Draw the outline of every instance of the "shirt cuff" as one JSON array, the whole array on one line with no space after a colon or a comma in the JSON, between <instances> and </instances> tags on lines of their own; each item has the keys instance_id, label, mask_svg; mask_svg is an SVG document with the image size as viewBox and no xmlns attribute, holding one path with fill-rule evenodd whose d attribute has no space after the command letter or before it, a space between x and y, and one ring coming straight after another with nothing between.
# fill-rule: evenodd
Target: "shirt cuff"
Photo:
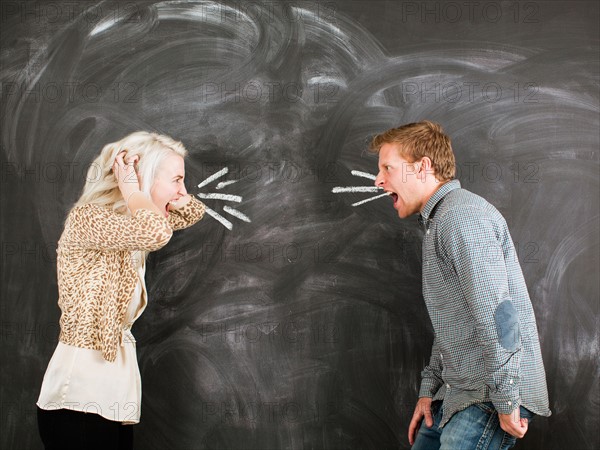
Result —
<instances>
[{"instance_id":1,"label":"shirt cuff","mask_svg":"<svg viewBox=\"0 0 600 450\"><path fill-rule=\"evenodd\" d=\"M419 392L419 398L424 397L429 397L433 398L441 386L442 384L437 381L437 380L429 378L424 378L421 383L421 386Z\"/></svg>"},{"instance_id":2,"label":"shirt cuff","mask_svg":"<svg viewBox=\"0 0 600 450\"><path fill-rule=\"evenodd\" d=\"M521 405L521 398L517 397L513 399L504 400L506 399L499 400L497 399L492 399L492 403L499 414L510 414L517 408Z\"/></svg>"},{"instance_id":3,"label":"shirt cuff","mask_svg":"<svg viewBox=\"0 0 600 450\"><path fill-rule=\"evenodd\" d=\"M503 384L499 386L496 392L490 392L490 399L499 413L504 414L510 414L515 408L519 407L521 403L519 386L520 382L520 377L515 374L507 374L506 378L503 380Z\"/></svg>"}]
</instances>

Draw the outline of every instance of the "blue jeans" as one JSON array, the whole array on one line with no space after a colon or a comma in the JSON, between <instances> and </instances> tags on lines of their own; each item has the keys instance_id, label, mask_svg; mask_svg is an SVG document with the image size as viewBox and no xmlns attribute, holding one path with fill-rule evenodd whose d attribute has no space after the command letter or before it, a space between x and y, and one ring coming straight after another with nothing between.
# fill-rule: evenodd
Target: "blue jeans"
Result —
<instances>
[{"instance_id":1,"label":"blue jeans","mask_svg":"<svg viewBox=\"0 0 600 450\"><path fill-rule=\"evenodd\" d=\"M443 428L439 428L443 412L442 401L436 401L432 403L433 427L428 428L423 420L417 434L412 450L506 450L512 448L516 442L516 438L503 431L500 426L498 415L491 402L480 403L472 405L454 414ZM520 416L531 421L534 415L532 412L520 406Z\"/></svg>"}]
</instances>

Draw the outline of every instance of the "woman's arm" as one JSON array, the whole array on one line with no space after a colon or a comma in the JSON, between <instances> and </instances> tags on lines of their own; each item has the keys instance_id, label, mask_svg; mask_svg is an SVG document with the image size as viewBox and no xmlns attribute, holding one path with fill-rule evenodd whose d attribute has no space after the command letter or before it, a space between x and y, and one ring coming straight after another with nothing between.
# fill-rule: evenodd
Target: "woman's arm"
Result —
<instances>
[{"instance_id":1,"label":"woman's arm","mask_svg":"<svg viewBox=\"0 0 600 450\"><path fill-rule=\"evenodd\" d=\"M151 199L141 192L140 185L137 173L135 169L135 165L140 158L136 155L131 157L127 157L125 152L121 152L116 157L113 166L113 171L117 180L119 188L129 210L130 210L133 216L137 210L144 209L155 212L160 215L162 214L158 207L153 203Z\"/></svg>"},{"instance_id":2,"label":"woman's arm","mask_svg":"<svg viewBox=\"0 0 600 450\"><path fill-rule=\"evenodd\" d=\"M172 236L172 230L163 214L146 195L140 191L140 184L135 168L135 163L139 160L138 156L127 157L124 151L116 156L113 166L113 170L119 189L131 212L131 216L116 213L109 207L91 204L79 206L73 209L69 215L61 241L62 245L99 250L125 250L132 251L137 250L152 251L157 250L166 244Z\"/></svg>"},{"instance_id":3,"label":"woman's arm","mask_svg":"<svg viewBox=\"0 0 600 450\"><path fill-rule=\"evenodd\" d=\"M169 215L168 220L169 224L173 230L178 230L186 228L196 223L204 216L205 210L205 205L194 197L187 194L176 202L171 203L169 210Z\"/></svg>"},{"instance_id":4,"label":"woman's arm","mask_svg":"<svg viewBox=\"0 0 600 450\"><path fill-rule=\"evenodd\" d=\"M133 216L128 216L116 213L110 208L91 204L75 207L71 212L65 225L65 230L61 239L61 245L92 249L104 251L121 250L136 251L134 250L155 251L164 246L170 239L172 235L172 230L164 216L144 208L137 209Z\"/></svg>"}]
</instances>

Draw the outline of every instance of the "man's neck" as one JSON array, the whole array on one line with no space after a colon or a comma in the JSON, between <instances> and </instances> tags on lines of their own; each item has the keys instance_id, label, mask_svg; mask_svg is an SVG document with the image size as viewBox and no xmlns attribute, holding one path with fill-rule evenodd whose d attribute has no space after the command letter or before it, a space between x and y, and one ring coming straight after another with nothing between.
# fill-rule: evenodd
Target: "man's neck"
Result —
<instances>
[{"instance_id":1,"label":"man's neck","mask_svg":"<svg viewBox=\"0 0 600 450\"><path fill-rule=\"evenodd\" d=\"M423 203L422 204L419 212L422 213L425 207L432 196L444 185L451 181L452 180L448 180L440 181L436 179L435 180L435 184L430 184L431 188L427 191L426 191Z\"/></svg>"}]
</instances>

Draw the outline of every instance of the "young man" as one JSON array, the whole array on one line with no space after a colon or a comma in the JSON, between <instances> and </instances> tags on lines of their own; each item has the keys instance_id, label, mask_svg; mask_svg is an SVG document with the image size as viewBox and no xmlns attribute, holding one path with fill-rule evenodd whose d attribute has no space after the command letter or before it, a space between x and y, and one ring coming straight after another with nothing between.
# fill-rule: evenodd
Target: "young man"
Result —
<instances>
[{"instance_id":1,"label":"young man","mask_svg":"<svg viewBox=\"0 0 600 450\"><path fill-rule=\"evenodd\" d=\"M418 214L425 231L423 245L423 295L435 333L429 365L423 371L419 398L407 432L412 449L471 450L509 449L527 432L529 420L535 415L550 416L547 388L534 313L513 243L504 219L495 207L482 198L462 188L455 176L455 160L450 141L438 124L426 121L388 130L372 139L371 149L379 154L379 171L375 184L389 193L400 218Z\"/></svg>"}]
</instances>

